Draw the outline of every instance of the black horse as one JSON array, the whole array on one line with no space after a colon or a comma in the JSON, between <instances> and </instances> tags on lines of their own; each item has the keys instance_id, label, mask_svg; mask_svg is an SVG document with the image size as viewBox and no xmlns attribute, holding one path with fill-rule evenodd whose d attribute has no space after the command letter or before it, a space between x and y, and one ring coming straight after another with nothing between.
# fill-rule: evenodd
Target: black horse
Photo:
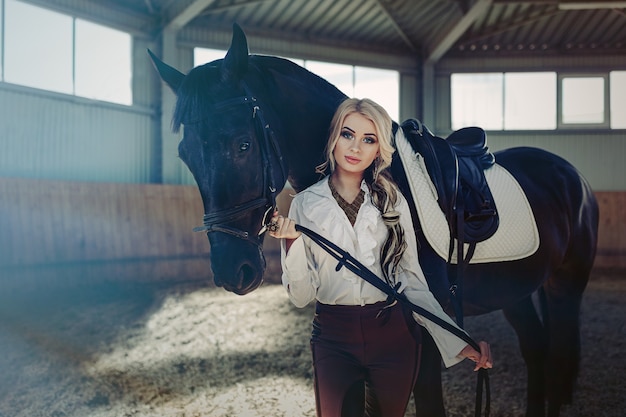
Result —
<instances>
[{"instance_id":1,"label":"black horse","mask_svg":"<svg viewBox=\"0 0 626 417\"><path fill-rule=\"evenodd\" d=\"M297 192L319 180L313 169L322 161L331 117L345 95L323 79L287 60L269 56L249 55L246 36L235 24L232 45L224 58L195 68L185 75L150 54L161 77L178 96L172 124L177 132L184 124L184 136L179 145L179 155L193 174L202 197L205 212L204 225L211 247L211 261L215 284L240 295L248 294L261 284L265 267L260 231L275 203L275 199L287 180ZM496 160L514 176L524 189L536 218L541 243L537 251L525 259L495 263L469 264L463 276L465 314L481 314L501 309L518 335L520 349L527 366L527 416L538 417L547 414L552 417L559 415L561 405L571 402L580 356L579 323L580 303L594 260L597 237L598 209L592 190L575 168L561 158L539 149L516 148L496 153ZM444 416L439 357L433 342L425 337L422 365L414 392L418 416ZM417 227L420 260L432 290L443 305L447 303L446 262L435 253ZM406 196L410 196L399 169L391 169ZM531 297L537 291L539 295L542 317L537 313Z\"/></svg>"}]
</instances>

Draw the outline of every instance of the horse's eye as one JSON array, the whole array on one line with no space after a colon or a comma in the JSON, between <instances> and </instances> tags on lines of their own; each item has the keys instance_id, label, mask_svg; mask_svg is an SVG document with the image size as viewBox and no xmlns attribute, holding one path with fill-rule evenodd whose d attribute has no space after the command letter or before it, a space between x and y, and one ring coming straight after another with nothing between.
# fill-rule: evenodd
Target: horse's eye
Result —
<instances>
[{"instance_id":1,"label":"horse's eye","mask_svg":"<svg viewBox=\"0 0 626 417\"><path fill-rule=\"evenodd\" d=\"M242 152L247 151L250 147L250 142L244 142L240 144L239 148L240 152Z\"/></svg>"}]
</instances>

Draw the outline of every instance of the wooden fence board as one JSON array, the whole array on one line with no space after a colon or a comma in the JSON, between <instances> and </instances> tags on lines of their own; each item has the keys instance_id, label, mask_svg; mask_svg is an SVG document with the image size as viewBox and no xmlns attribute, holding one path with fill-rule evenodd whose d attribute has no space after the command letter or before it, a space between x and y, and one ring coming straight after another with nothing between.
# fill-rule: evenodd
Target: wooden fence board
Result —
<instances>
[{"instance_id":1,"label":"wooden fence board","mask_svg":"<svg viewBox=\"0 0 626 417\"><path fill-rule=\"evenodd\" d=\"M88 279L125 279L148 280L171 279L206 279L210 277L210 266L208 262L209 245L205 235L193 233L191 229L201 221L203 211L197 187L191 186L71 182L2 178L0 184L0 280L34 281L57 280L70 282Z\"/></svg>"},{"instance_id":2,"label":"wooden fence board","mask_svg":"<svg viewBox=\"0 0 626 417\"><path fill-rule=\"evenodd\" d=\"M193 227L201 224L203 211L200 197L196 186L52 181L27 179L0 178L0 284L10 281L24 283L86 282L104 279L144 281L210 279L209 246L205 233L192 233ZM595 267L626 268L626 192L597 192L600 210L599 245ZM280 281L279 245L275 239L267 238L264 246L268 267L266 277L272 281ZM278 198L282 214L288 213L291 190L285 190Z\"/></svg>"},{"instance_id":3,"label":"wooden fence board","mask_svg":"<svg viewBox=\"0 0 626 417\"><path fill-rule=\"evenodd\" d=\"M598 248L595 265L596 267L617 268L626 268L626 192L596 192L600 211L599 234Z\"/></svg>"}]
</instances>

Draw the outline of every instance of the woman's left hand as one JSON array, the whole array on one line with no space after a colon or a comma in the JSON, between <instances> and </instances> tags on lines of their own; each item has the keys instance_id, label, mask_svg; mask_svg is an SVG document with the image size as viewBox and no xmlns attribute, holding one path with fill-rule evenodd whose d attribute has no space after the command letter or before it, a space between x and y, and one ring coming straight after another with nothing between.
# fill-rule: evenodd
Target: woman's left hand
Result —
<instances>
[{"instance_id":1,"label":"woman's left hand","mask_svg":"<svg viewBox=\"0 0 626 417\"><path fill-rule=\"evenodd\" d=\"M296 239L301 236L301 232L296 231L295 225L296 225L294 220L283 216L278 214L278 211L275 211L268 226L268 234L273 237L278 239L282 238L287 239Z\"/></svg>"},{"instance_id":2,"label":"woman's left hand","mask_svg":"<svg viewBox=\"0 0 626 417\"><path fill-rule=\"evenodd\" d=\"M477 351L472 347L468 344L460 353L460 356L467 358L475 362L476 364L474 371L476 371L482 368L487 369L492 368L493 362L491 353L490 346L486 341L479 342L480 352Z\"/></svg>"}]
</instances>

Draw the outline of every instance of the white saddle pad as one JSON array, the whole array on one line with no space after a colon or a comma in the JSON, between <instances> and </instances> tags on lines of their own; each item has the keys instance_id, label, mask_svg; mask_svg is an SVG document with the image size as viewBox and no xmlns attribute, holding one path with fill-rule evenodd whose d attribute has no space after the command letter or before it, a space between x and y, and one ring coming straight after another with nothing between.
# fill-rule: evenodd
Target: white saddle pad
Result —
<instances>
[{"instance_id":1,"label":"white saddle pad","mask_svg":"<svg viewBox=\"0 0 626 417\"><path fill-rule=\"evenodd\" d=\"M531 255L539 248L539 235L532 210L520 185L508 171L498 164L494 165L485 171L485 176L495 201L499 217L499 227L492 237L476 245L475 252L469 263L484 263L506 261L521 259ZM450 233L445 216L437 202L437 192L427 172L423 157L415 152L403 134L402 129L398 129L395 139L396 147L405 170L424 234L430 245L440 257L447 260L450 242ZM451 261L456 264L456 248ZM465 252L469 245L465 244Z\"/></svg>"}]
</instances>

